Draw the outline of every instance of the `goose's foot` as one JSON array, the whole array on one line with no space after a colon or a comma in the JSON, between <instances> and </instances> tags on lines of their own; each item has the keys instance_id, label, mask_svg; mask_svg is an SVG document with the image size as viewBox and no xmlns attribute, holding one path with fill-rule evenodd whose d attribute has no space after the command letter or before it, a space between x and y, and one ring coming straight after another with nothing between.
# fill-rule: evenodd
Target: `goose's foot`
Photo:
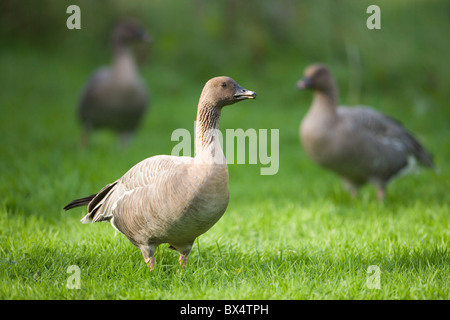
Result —
<instances>
[{"instance_id":1,"label":"goose's foot","mask_svg":"<svg viewBox=\"0 0 450 320\"><path fill-rule=\"evenodd\" d=\"M183 255L181 253L178 260L183 269L185 269L185 267L187 263L187 255Z\"/></svg>"},{"instance_id":2,"label":"goose's foot","mask_svg":"<svg viewBox=\"0 0 450 320\"><path fill-rule=\"evenodd\" d=\"M147 264L151 271L153 270L155 265L156 261L154 257L150 257L152 258L147 258L145 259L145 263Z\"/></svg>"},{"instance_id":3,"label":"goose's foot","mask_svg":"<svg viewBox=\"0 0 450 320\"><path fill-rule=\"evenodd\" d=\"M385 194L385 190L383 189L378 189L377 192L377 198L380 203L384 202Z\"/></svg>"}]
</instances>

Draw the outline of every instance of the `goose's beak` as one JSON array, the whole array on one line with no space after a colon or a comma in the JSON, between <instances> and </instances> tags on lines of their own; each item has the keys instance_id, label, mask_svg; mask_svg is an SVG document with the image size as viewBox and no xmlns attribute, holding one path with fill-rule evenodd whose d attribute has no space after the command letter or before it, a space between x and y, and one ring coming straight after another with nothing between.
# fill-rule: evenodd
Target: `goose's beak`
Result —
<instances>
[{"instance_id":1,"label":"goose's beak","mask_svg":"<svg viewBox=\"0 0 450 320\"><path fill-rule=\"evenodd\" d=\"M249 99L255 99L257 95L256 92L248 90L239 86L236 86L235 94L234 95L234 99L238 101L240 100Z\"/></svg>"},{"instance_id":2,"label":"goose's beak","mask_svg":"<svg viewBox=\"0 0 450 320\"><path fill-rule=\"evenodd\" d=\"M311 79L307 77L304 77L304 78L298 81L297 84L297 88L302 90L303 89L307 89L311 87L312 83L311 84Z\"/></svg>"}]
</instances>

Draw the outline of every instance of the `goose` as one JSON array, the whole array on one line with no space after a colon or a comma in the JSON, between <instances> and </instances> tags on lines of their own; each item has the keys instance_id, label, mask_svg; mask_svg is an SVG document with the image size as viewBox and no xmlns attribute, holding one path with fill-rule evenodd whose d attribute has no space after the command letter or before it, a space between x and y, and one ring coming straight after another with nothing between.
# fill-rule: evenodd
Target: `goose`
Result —
<instances>
[{"instance_id":1,"label":"goose","mask_svg":"<svg viewBox=\"0 0 450 320\"><path fill-rule=\"evenodd\" d=\"M218 139L219 118L223 107L248 99L256 99L256 93L241 87L230 77L221 76L210 79L203 88L198 105L195 139L195 157L159 155L148 158L138 163L116 181L107 185L96 194L70 202L63 210L67 210L80 206L87 205L87 213L81 221L85 223L104 221L109 221L113 227L126 236L142 253L146 264L153 270L155 263L154 253L159 244L170 243L170 248L180 252L179 261L184 269L195 239L208 230L221 218L227 207L229 199L228 181L229 177L226 161Z\"/></svg>"},{"instance_id":2,"label":"goose","mask_svg":"<svg viewBox=\"0 0 450 320\"><path fill-rule=\"evenodd\" d=\"M112 66L100 67L93 73L82 91L78 109L78 115L82 125L81 145L87 147L91 131L96 129L107 128L119 133L121 147L126 147L137 129L148 107L149 95L146 85L139 75L131 49L131 44L139 42L151 42L150 38L138 21L129 19L121 22L114 28L111 39L113 57Z\"/></svg>"},{"instance_id":3,"label":"goose","mask_svg":"<svg viewBox=\"0 0 450 320\"><path fill-rule=\"evenodd\" d=\"M359 188L368 182L377 188L377 197L380 202L384 200L388 183L395 177L412 170L415 164L420 164L425 167L434 168L433 158L416 138L396 120L369 107L361 106L348 107L344 106L338 106L338 89L332 74L326 65L321 63L316 63L307 67L304 72L304 78L297 82L297 88L302 89L309 89L313 91L313 103L300 123L300 139L306 153L315 163L338 174L342 178L344 185L354 198L357 194Z\"/></svg>"}]
</instances>

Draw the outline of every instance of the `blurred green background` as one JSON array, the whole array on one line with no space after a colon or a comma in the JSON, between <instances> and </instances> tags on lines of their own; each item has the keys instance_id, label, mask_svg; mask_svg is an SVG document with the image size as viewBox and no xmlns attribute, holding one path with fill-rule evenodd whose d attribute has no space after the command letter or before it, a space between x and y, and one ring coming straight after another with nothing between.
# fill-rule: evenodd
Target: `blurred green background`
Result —
<instances>
[{"instance_id":1,"label":"blurred green background","mask_svg":"<svg viewBox=\"0 0 450 320\"><path fill-rule=\"evenodd\" d=\"M375 1L381 7L381 30L370 30L365 26L369 15L365 11L372 1L255 1L220 0L170 1L40 1L28 2L5 0L0 3L0 97L1 119L0 134L2 142L0 168L4 183L0 187L7 207L33 212L59 213L62 204L73 197L91 193L122 174L131 166L144 158L157 154L169 154L176 143L169 140L175 128L186 128L193 132L197 101L204 83L213 76L229 75L244 87L258 92L258 99L228 108L221 118L221 129L231 128L280 129L280 170L276 176L259 176L259 165L230 165L232 195L245 201L263 199L274 194L303 202L311 198L310 194L328 194L340 189L339 181L313 165L304 154L298 139L298 126L311 102L311 93L296 91L295 84L308 64L319 61L328 63L340 86L340 103L369 105L398 119L414 132L435 157L437 164L446 173L445 163L450 149L447 131L450 112L448 107L450 82L448 33L450 24L450 3L446 1ZM123 17L134 17L140 19L154 40L150 45L139 45L135 49L141 75L146 81L152 96L151 107L130 149L125 153L117 153L114 136L100 137L94 148L86 152L79 149L80 126L75 115L79 96L85 82L94 69L111 61L109 38L112 26ZM81 30L70 30L66 27L67 7L75 3L81 8ZM36 181L42 182L46 175L50 189L36 194ZM54 180L60 180L61 191L52 197ZM252 183L263 182L258 190L252 190Z\"/></svg>"},{"instance_id":2,"label":"blurred green background","mask_svg":"<svg viewBox=\"0 0 450 320\"><path fill-rule=\"evenodd\" d=\"M105 63L109 56L108 37L113 24L125 15L140 18L154 39L147 61L160 73L153 72L145 73L149 80L156 77L161 83L169 82L175 87L186 79L202 82L207 78L217 74L234 74L237 78L254 79L267 87L290 77L298 77L306 63L318 61L329 63L347 92L346 86L353 85L355 90L361 86L363 91L390 93L399 89L410 97L412 101L426 93L431 98L448 92L449 82L447 58L450 5L447 1L358 1L352 0L330 1L302 1L282 0L276 1L246 0L141 1L62 1L42 0L29 3L12 0L4 0L0 5L0 28L3 52L18 46L22 49L46 55L56 55L68 64L81 66ZM71 4L76 4L81 8L82 30L67 30L66 25L66 8ZM367 6L375 3L381 7L382 30L370 30L366 28ZM166 78L174 73L178 75L178 79Z\"/></svg>"},{"instance_id":3,"label":"blurred green background","mask_svg":"<svg viewBox=\"0 0 450 320\"><path fill-rule=\"evenodd\" d=\"M291 177L293 172L305 170L302 162L311 167L298 143L298 126L311 101L311 93L296 91L295 84L308 64L319 61L327 63L337 78L341 104L367 104L398 119L414 132L435 157L441 168L450 147L447 135L450 93L449 51L450 5L449 1L375 1L381 7L381 30L368 30L366 8L374 1L294 1L289 0L269 1L246 0L140 1L58 1L43 0L30 2L5 0L0 3L0 92L2 155L1 174L13 180L3 189L5 195L16 193L11 185L23 188L12 168L16 166L19 172L30 164L19 162L43 157L43 166L66 164L64 175L76 171L86 174L86 182L98 181L84 192L90 193L100 187L100 183L120 175L133 164L146 157L157 154L168 154L176 143L169 140L172 130L185 127L192 132L198 98L204 83L213 76L229 75L244 87L258 92L258 99L226 110L221 120L221 128L280 128L280 173L275 177L261 177L267 181ZM149 45L137 46L136 52L141 74L147 83L152 96L151 108L129 152L113 163L117 168L91 180L89 165L83 162L86 172L76 161L80 128L75 115L79 96L85 82L94 69L111 61L109 41L111 29L119 19L130 16L140 19L155 41ZM70 30L66 27L67 7L75 3L81 8L81 30ZM260 167L254 166L233 166L230 170L238 170L237 176L258 173ZM99 153L116 150L104 149L114 138L97 143ZM94 156L84 153L87 159Z\"/></svg>"}]
</instances>

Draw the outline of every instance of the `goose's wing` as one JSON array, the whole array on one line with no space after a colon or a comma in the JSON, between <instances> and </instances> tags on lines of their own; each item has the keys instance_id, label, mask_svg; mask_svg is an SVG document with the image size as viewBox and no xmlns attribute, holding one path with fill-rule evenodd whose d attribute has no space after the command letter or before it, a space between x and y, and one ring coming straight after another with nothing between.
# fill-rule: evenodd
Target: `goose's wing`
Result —
<instances>
[{"instance_id":1,"label":"goose's wing","mask_svg":"<svg viewBox=\"0 0 450 320\"><path fill-rule=\"evenodd\" d=\"M374 110L368 107L338 107L338 114L357 132L365 131L372 140L367 143L381 143L390 145L397 150L401 150L406 157L412 155L419 161L426 166L430 167L434 167L432 157L416 138L397 120L389 116Z\"/></svg>"},{"instance_id":2,"label":"goose's wing","mask_svg":"<svg viewBox=\"0 0 450 320\"><path fill-rule=\"evenodd\" d=\"M88 206L88 213L82 220L83 223L94 222L109 220L113 217L113 211L125 196L137 190L152 186L157 180L160 184L159 176L169 176L177 166L185 164L193 159L189 157L178 157L162 155L148 158L140 162L133 167L119 179L103 188L90 202Z\"/></svg>"},{"instance_id":3,"label":"goose's wing","mask_svg":"<svg viewBox=\"0 0 450 320\"><path fill-rule=\"evenodd\" d=\"M94 71L85 85L82 91L80 98L79 106L80 110L83 110L90 107L90 104L96 100L96 97L99 93L104 84L108 82L108 81L111 76L111 71L109 67L100 67Z\"/></svg>"}]
</instances>

